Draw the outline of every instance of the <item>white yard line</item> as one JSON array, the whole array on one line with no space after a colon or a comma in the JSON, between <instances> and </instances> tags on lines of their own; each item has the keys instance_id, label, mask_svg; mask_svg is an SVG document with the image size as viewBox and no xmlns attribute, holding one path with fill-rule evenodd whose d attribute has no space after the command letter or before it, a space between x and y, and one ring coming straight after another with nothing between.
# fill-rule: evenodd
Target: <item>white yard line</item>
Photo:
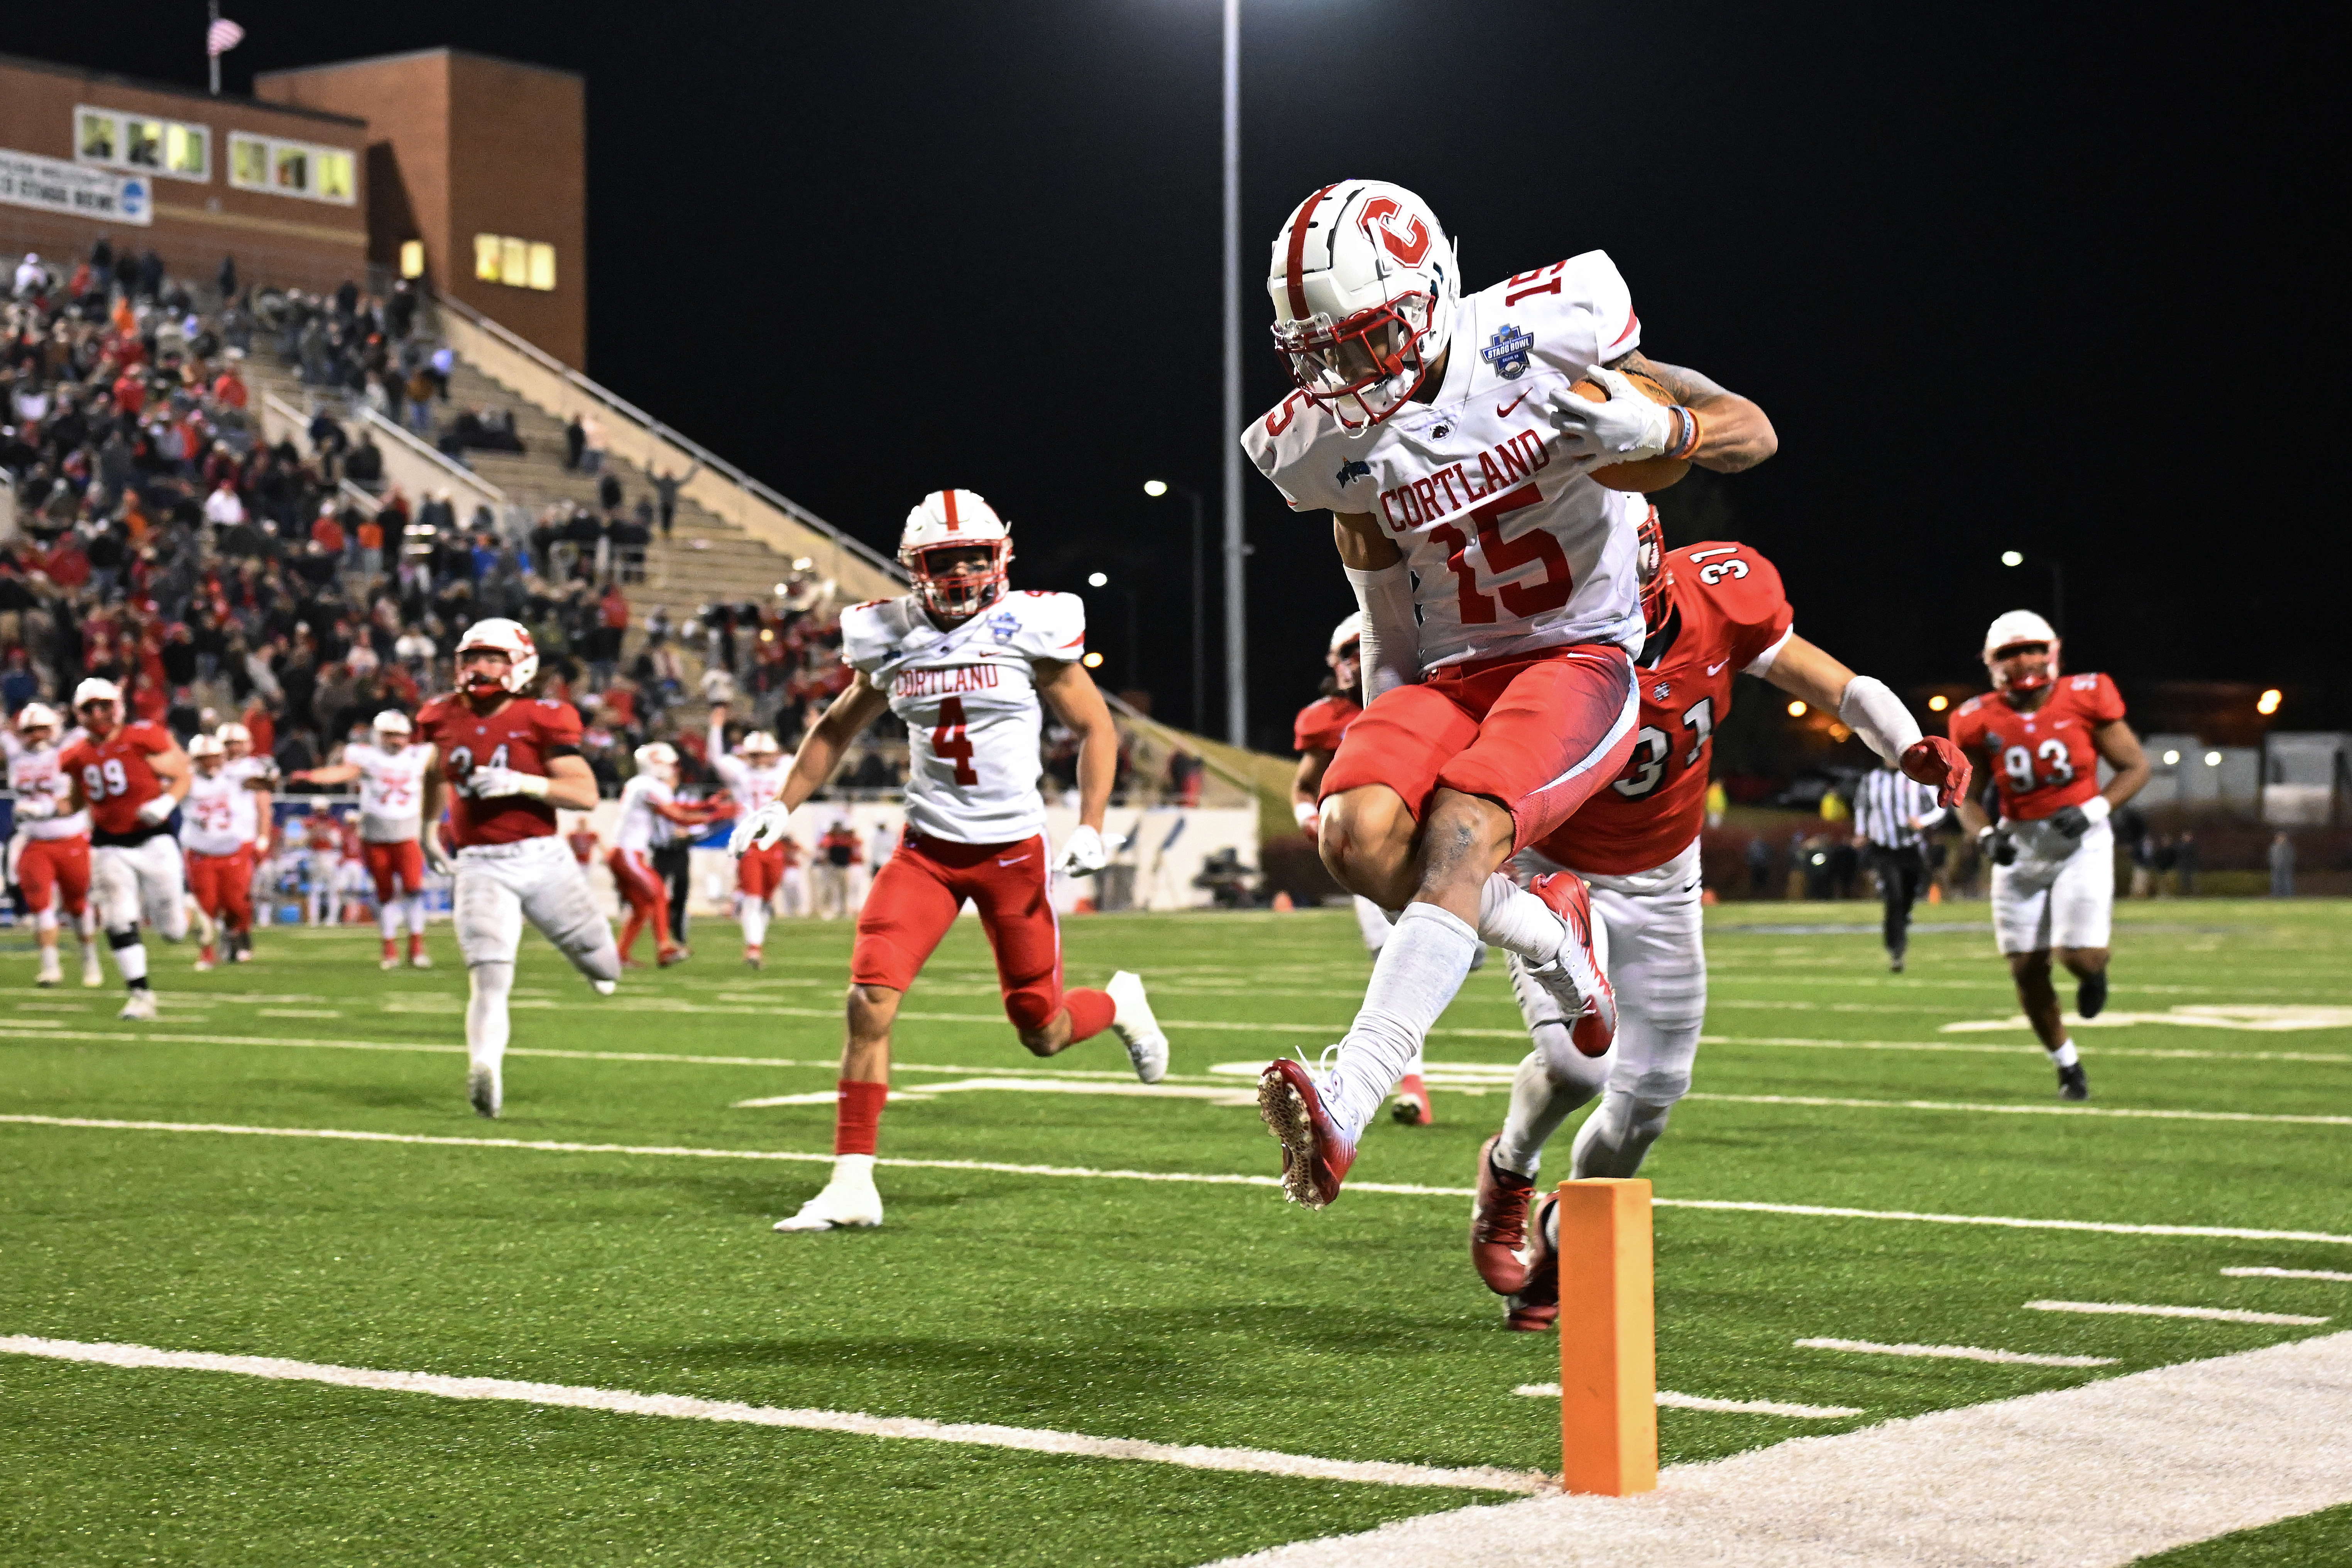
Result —
<instances>
[{"instance_id":1,"label":"white yard line","mask_svg":"<svg viewBox=\"0 0 2352 1568\"><path fill-rule=\"evenodd\" d=\"M319 1139L382 1143L572 1153L831 1163L833 1155L816 1152L734 1150L687 1146L649 1146L335 1130L13 1114L0 1114L0 1124L102 1130ZM2161 1225L1893 1211L1747 1201L1658 1198L1654 1207L1771 1214L1796 1216L2055 1230L2124 1235L2286 1241L2352 1246L2352 1235L2227 1226ZM885 1158L876 1162L882 1166L1009 1173L1056 1178L1122 1180L1215 1185L1279 1186L1276 1176L1218 1173L1150 1172L971 1161ZM1473 1197L1473 1188L1350 1181L1348 1192L1454 1198Z\"/></svg>"},{"instance_id":2,"label":"white yard line","mask_svg":"<svg viewBox=\"0 0 2352 1568\"><path fill-rule=\"evenodd\" d=\"M1840 1435L1800 1438L1716 1461L1665 1468L1656 1492L1628 1499L1552 1496L1423 1515L1361 1534L1304 1542L1227 1562L1239 1568L2099 1568L2352 1500L2352 1334L2342 1333L1876 1425Z\"/></svg>"},{"instance_id":3,"label":"white yard line","mask_svg":"<svg viewBox=\"0 0 2352 1568\"><path fill-rule=\"evenodd\" d=\"M2030 1055L2038 1060L2046 1054L2036 1042L1971 1043L1831 1039L1808 1037L1701 1035L1701 1043L1721 1046L1814 1048L1823 1049L2017 1056ZM2336 1064L2352 1063L2352 1054L2221 1049L2116 1047L2101 1043L2094 1048L2096 1058L2270 1061Z\"/></svg>"},{"instance_id":4,"label":"white yard line","mask_svg":"<svg viewBox=\"0 0 2352 1568\"><path fill-rule=\"evenodd\" d=\"M1400 1487L1424 1487L1529 1493L1554 1483L1550 1476L1490 1468L1458 1468L1331 1459L1255 1449L1174 1445L1039 1429L820 1410L783 1408L612 1389L341 1366L274 1358L171 1351L133 1344L78 1342L22 1336L0 1336L0 1352L121 1368L198 1371L464 1400L504 1401L648 1416L803 1429L874 1437L963 1444L1077 1457L1151 1462L1191 1468Z\"/></svg>"},{"instance_id":5,"label":"white yard line","mask_svg":"<svg viewBox=\"0 0 2352 1568\"><path fill-rule=\"evenodd\" d=\"M1858 1353L2057 1367L2091 1368L2116 1364L2116 1358L2032 1353L1963 1346L1904 1343L1892 1344L1828 1338L1816 1338L1793 1341L1794 1347Z\"/></svg>"},{"instance_id":6,"label":"white yard line","mask_svg":"<svg viewBox=\"0 0 2352 1568\"><path fill-rule=\"evenodd\" d=\"M2242 1310L2189 1306L2085 1302L2039 1300L2024 1303L2025 1310L2087 1314L2115 1314L2210 1321L2240 1323L2292 1326L2318 1326L2329 1321L2328 1317L2263 1312Z\"/></svg>"},{"instance_id":7,"label":"white yard line","mask_svg":"<svg viewBox=\"0 0 2352 1568\"><path fill-rule=\"evenodd\" d=\"M1683 1097L1687 1100L1762 1105L2027 1115L2352 1127L2352 1116L2283 1114L2049 1104L2005 1104L1913 1100L1889 1100L1832 1097L1770 1095L1743 1095L1695 1091Z\"/></svg>"},{"instance_id":8,"label":"white yard line","mask_svg":"<svg viewBox=\"0 0 2352 1568\"><path fill-rule=\"evenodd\" d=\"M2223 1268L2221 1272L2224 1277L2286 1279L2352 1283L2352 1272L2290 1268L2263 1266Z\"/></svg>"},{"instance_id":9,"label":"white yard line","mask_svg":"<svg viewBox=\"0 0 2352 1568\"><path fill-rule=\"evenodd\" d=\"M1661 1390L1654 1394L1657 1406L1709 1412L1759 1414L1794 1418L1837 1419L1862 1415L1865 1411L1856 1407L1825 1406L1768 1401L1742 1401L1706 1397ZM1517 1396L1559 1398L1561 1387L1556 1383L1521 1384L1512 1390Z\"/></svg>"}]
</instances>

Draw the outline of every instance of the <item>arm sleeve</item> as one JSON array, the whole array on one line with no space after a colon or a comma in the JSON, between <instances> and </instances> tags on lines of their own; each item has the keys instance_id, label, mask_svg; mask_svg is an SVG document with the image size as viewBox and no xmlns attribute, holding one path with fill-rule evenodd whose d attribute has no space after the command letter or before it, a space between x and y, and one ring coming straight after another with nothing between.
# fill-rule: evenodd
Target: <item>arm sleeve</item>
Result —
<instances>
[{"instance_id":1,"label":"arm sleeve","mask_svg":"<svg viewBox=\"0 0 2352 1568\"><path fill-rule=\"evenodd\" d=\"M1420 681L1419 630L1413 609L1411 573L1402 559L1389 567L1370 571L1344 568L1364 616L1360 653L1364 700L1367 707L1385 690Z\"/></svg>"},{"instance_id":2,"label":"arm sleeve","mask_svg":"<svg viewBox=\"0 0 2352 1568\"><path fill-rule=\"evenodd\" d=\"M1839 703L1839 716L1881 759L1894 763L1921 738L1920 727L1906 707L1892 690L1875 678L1859 674L1850 681Z\"/></svg>"}]
</instances>

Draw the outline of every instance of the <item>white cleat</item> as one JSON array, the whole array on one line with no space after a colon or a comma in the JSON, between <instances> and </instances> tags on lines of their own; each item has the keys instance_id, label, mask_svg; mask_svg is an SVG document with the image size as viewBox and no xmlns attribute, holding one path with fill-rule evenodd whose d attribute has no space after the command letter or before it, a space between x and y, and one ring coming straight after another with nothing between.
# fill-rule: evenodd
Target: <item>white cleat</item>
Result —
<instances>
[{"instance_id":1,"label":"white cleat","mask_svg":"<svg viewBox=\"0 0 2352 1568\"><path fill-rule=\"evenodd\" d=\"M477 1064L470 1068L468 1077L468 1099L477 1114L486 1119L499 1119L502 1105L502 1080L500 1068L497 1065Z\"/></svg>"},{"instance_id":2,"label":"white cleat","mask_svg":"<svg viewBox=\"0 0 2352 1568\"><path fill-rule=\"evenodd\" d=\"M420 951L412 954L408 960L409 967L418 970L430 970L434 965L428 954Z\"/></svg>"},{"instance_id":3,"label":"white cleat","mask_svg":"<svg viewBox=\"0 0 2352 1568\"><path fill-rule=\"evenodd\" d=\"M131 993L118 1015L119 1019L131 1021L155 1021L159 1016L159 1005L155 993L151 989L142 989Z\"/></svg>"},{"instance_id":4,"label":"white cleat","mask_svg":"<svg viewBox=\"0 0 2352 1568\"><path fill-rule=\"evenodd\" d=\"M592 987L597 994L604 996L613 995L616 990L616 982L610 980L594 980L591 982Z\"/></svg>"},{"instance_id":5,"label":"white cleat","mask_svg":"<svg viewBox=\"0 0 2352 1568\"><path fill-rule=\"evenodd\" d=\"M834 1179L819 1194L803 1204L793 1216L776 1222L772 1228L779 1232L814 1232L842 1228L873 1228L883 1223L883 1207L877 1190L868 1176L862 1180Z\"/></svg>"},{"instance_id":6,"label":"white cleat","mask_svg":"<svg viewBox=\"0 0 2352 1568\"><path fill-rule=\"evenodd\" d=\"M36 980L37 985L43 988L54 987L60 984L62 977L60 964L54 949L43 950L42 961Z\"/></svg>"},{"instance_id":7,"label":"white cleat","mask_svg":"<svg viewBox=\"0 0 2352 1568\"><path fill-rule=\"evenodd\" d=\"M395 970L400 966L400 962L397 958L386 956L381 959L379 966L381 971L389 972Z\"/></svg>"},{"instance_id":8,"label":"white cleat","mask_svg":"<svg viewBox=\"0 0 2352 1568\"><path fill-rule=\"evenodd\" d=\"M1124 1043L1139 1081L1148 1084L1159 1082L1168 1070L1169 1043L1150 1005L1140 976L1133 972L1117 971L1105 988L1116 1005L1110 1028Z\"/></svg>"},{"instance_id":9,"label":"white cleat","mask_svg":"<svg viewBox=\"0 0 2352 1568\"><path fill-rule=\"evenodd\" d=\"M85 988L94 989L102 987L104 984L102 966L94 948L85 951L81 984Z\"/></svg>"}]
</instances>

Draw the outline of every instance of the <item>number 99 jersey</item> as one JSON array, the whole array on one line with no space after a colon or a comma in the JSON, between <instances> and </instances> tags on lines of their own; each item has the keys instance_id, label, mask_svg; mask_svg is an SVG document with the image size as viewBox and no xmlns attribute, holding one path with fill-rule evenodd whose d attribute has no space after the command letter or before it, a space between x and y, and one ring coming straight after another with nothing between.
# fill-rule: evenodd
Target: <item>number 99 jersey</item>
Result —
<instances>
[{"instance_id":1,"label":"number 99 jersey","mask_svg":"<svg viewBox=\"0 0 2352 1568\"><path fill-rule=\"evenodd\" d=\"M2102 673L2059 675L2050 697L2033 712L2021 712L2011 705L2007 693L1992 691L1969 699L1954 711L1949 721L1949 737L1961 750L1978 759L1997 786L2003 819L2012 822L2034 822L2087 800L2099 790L2094 731L2125 717L2126 707L2113 681Z\"/></svg>"},{"instance_id":2,"label":"number 99 jersey","mask_svg":"<svg viewBox=\"0 0 2352 1568\"><path fill-rule=\"evenodd\" d=\"M925 836L964 844L1013 844L1045 831L1045 805L1037 788L1043 722L1033 661L1065 663L1082 658L1085 643L1085 605L1077 595L1058 593L1008 592L954 629L941 633L912 595L856 605L842 613L843 659L887 696L892 711L908 730L910 765L905 803L909 828Z\"/></svg>"}]
</instances>

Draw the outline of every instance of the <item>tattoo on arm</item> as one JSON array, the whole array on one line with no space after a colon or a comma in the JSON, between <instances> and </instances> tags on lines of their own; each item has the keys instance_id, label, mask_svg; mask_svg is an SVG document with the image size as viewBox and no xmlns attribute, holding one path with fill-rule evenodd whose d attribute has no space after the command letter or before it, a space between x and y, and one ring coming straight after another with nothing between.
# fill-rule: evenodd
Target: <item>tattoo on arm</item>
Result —
<instances>
[{"instance_id":1,"label":"tattoo on arm","mask_svg":"<svg viewBox=\"0 0 2352 1568\"><path fill-rule=\"evenodd\" d=\"M1696 371L1653 361L1637 350L1607 363L1608 368L1639 373L1658 382L1680 403L1690 405L1701 403L1712 396L1724 395L1725 389Z\"/></svg>"}]
</instances>

